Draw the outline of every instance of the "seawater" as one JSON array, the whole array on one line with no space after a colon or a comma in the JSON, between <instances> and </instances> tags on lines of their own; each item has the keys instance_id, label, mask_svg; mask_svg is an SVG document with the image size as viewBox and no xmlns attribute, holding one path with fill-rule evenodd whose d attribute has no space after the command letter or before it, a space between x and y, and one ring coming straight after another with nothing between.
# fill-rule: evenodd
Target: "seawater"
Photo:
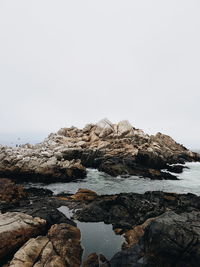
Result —
<instances>
[{"instance_id":1,"label":"seawater","mask_svg":"<svg viewBox=\"0 0 200 267\"><path fill-rule=\"evenodd\" d=\"M41 187L46 188L52 190L54 194L63 193L74 193L80 188L85 188L90 189L100 194L115 194L119 193L128 192L143 193L147 191L160 191L180 193L191 193L195 194L200 195L200 163L187 163L184 165L190 168L188 169L184 169L183 173L177 175L180 180L152 180L148 178L140 178L136 176L132 176L127 178L119 177L112 177L106 174L94 169L87 169L87 178L73 182L65 183L41 184L39 183L35 184L28 183L24 185L30 187L30 186Z\"/></svg>"},{"instance_id":2,"label":"seawater","mask_svg":"<svg viewBox=\"0 0 200 267\"><path fill-rule=\"evenodd\" d=\"M111 259L112 256L116 253L120 251L121 249L122 243L126 240L120 235L116 235L111 224L106 224L103 222L81 222L77 220L75 220L76 223L81 232L81 245L83 248L83 255L82 259L83 261L92 253L103 254L107 259ZM57 209L69 218L71 218L72 214L68 207L64 206L61 206L61 207Z\"/></svg>"}]
</instances>

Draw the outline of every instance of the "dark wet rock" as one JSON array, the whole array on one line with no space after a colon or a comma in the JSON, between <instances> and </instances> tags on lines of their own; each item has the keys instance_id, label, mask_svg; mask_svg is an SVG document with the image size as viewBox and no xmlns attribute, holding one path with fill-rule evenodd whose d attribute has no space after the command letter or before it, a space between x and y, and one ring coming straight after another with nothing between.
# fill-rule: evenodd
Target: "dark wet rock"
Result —
<instances>
[{"instance_id":1,"label":"dark wet rock","mask_svg":"<svg viewBox=\"0 0 200 267\"><path fill-rule=\"evenodd\" d=\"M183 212L200 211L200 197L192 194L182 194L168 193L157 191L159 192L147 192L144 194L128 193L124 193L116 195L104 196L97 196L95 200L91 201L73 201L73 198L66 198L68 202L69 207L76 210L73 217L81 221L88 222L98 222L102 221L113 224L114 228L128 229L132 229L132 226L144 223L147 219L156 217L160 215L168 210L172 210L179 214Z\"/></svg>"},{"instance_id":2,"label":"dark wet rock","mask_svg":"<svg viewBox=\"0 0 200 267\"><path fill-rule=\"evenodd\" d=\"M13 211L19 211L30 215L34 217L39 217L45 220L46 220L47 226L47 228L54 224L66 223L71 225L76 226L76 223L69 219L61 212L57 209L57 208L62 205L58 203L58 200L51 198L53 199L44 198L46 199L41 199L34 201L33 200L27 205L20 207L14 209Z\"/></svg>"},{"instance_id":3,"label":"dark wet rock","mask_svg":"<svg viewBox=\"0 0 200 267\"><path fill-rule=\"evenodd\" d=\"M172 211L168 211L156 218L151 222L148 225L141 236L140 240L131 247L118 253L111 259L110 264L113 267L135 266L160 267L198 267L200 262L200 212L194 212L178 214Z\"/></svg>"},{"instance_id":4,"label":"dark wet rock","mask_svg":"<svg viewBox=\"0 0 200 267\"><path fill-rule=\"evenodd\" d=\"M169 172L178 173L182 173L183 169L187 169L189 168L183 165L169 165L168 164L167 169Z\"/></svg>"},{"instance_id":5,"label":"dark wet rock","mask_svg":"<svg viewBox=\"0 0 200 267\"><path fill-rule=\"evenodd\" d=\"M142 246L141 246L137 244L136 245L126 250L122 250L122 251L115 254L111 260L110 259L109 265L105 266L106 267L144 267L145 265L145 262L142 256L143 254ZM147 265L145 266L151 267L156 267L156 266ZM157 267L161 267L162 266L157 266ZM168 267L170 267L169 265Z\"/></svg>"},{"instance_id":6,"label":"dark wet rock","mask_svg":"<svg viewBox=\"0 0 200 267\"><path fill-rule=\"evenodd\" d=\"M200 212L183 213L179 215L175 213L170 211L163 214L150 224L146 231L142 242L144 242L144 250L148 262L157 266L175 266L179 267L184 266L199 266L200 260Z\"/></svg>"},{"instance_id":7,"label":"dark wet rock","mask_svg":"<svg viewBox=\"0 0 200 267\"><path fill-rule=\"evenodd\" d=\"M122 246L122 249L126 249L130 248L134 245L138 244L139 241L144 234L146 229L152 221L153 221L157 218L148 218L143 224L134 226L133 225L132 229L125 231L124 235L125 241Z\"/></svg>"},{"instance_id":8,"label":"dark wet rock","mask_svg":"<svg viewBox=\"0 0 200 267\"><path fill-rule=\"evenodd\" d=\"M42 267L53 267L57 266L62 267L80 267L81 263L82 251L83 251L80 244L80 230L76 227L64 223L60 224L53 225L46 236L38 236L37 238L31 239L20 249L16 253L8 266L9 267L33 266Z\"/></svg>"},{"instance_id":9,"label":"dark wet rock","mask_svg":"<svg viewBox=\"0 0 200 267\"><path fill-rule=\"evenodd\" d=\"M31 188L26 188L25 191L28 195L30 197L37 197L52 196L53 194L53 192L51 190L43 188L29 187Z\"/></svg>"}]
</instances>

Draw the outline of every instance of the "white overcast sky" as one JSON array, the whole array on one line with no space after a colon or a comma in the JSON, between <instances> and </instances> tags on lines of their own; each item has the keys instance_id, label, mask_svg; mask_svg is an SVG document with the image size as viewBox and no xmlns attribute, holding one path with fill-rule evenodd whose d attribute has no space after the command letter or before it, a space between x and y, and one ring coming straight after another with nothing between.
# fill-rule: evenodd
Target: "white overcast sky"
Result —
<instances>
[{"instance_id":1,"label":"white overcast sky","mask_svg":"<svg viewBox=\"0 0 200 267\"><path fill-rule=\"evenodd\" d=\"M135 127L144 129L148 133L153 134L159 131L170 135L180 142L190 147L200 147L200 125L199 121L200 107L200 0L171 0L165 1L155 0L49 0L0 0L0 142L15 136L27 136L31 139L43 139L48 133L56 131L61 127L74 125L80 127L89 122L95 122L105 117L114 122L127 118Z\"/></svg>"}]
</instances>

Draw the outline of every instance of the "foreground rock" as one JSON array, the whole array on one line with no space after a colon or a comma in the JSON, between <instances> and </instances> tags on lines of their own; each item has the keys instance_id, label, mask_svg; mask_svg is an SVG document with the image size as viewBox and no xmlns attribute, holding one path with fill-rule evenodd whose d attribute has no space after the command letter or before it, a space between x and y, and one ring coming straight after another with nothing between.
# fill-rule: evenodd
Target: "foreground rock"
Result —
<instances>
[{"instance_id":1,"label":"foreground rock","mask_svg":"<svg viewBox=\"0 0 200 267\"><path fill-rule=\"evenodd\" d=\"M198 267L200 262L200 212L183 213L179 215L171 211L163 214L148 224L139 242L128 249L118 253L113 257L108 266L117 267L130 266L134 267L143 266L181 267Z\"/></svg>"},{"instance_id":2,"label":"foreground rock","mask_svg":"<svg viewBox=\"0 0 200 267\"><path fill-rule=\"evenodd\" d=\"M113 266L121 267L126 266L162 266L166 267L199 266L200 258L200 197L192 194L180 194L160 192L147 192L144 194L128 193L124 193L116 195L107 195L101 196L90 190L84 189L80 189L76 194L57 197L48 196L48 191L46 197L40 189L37 193L41 193L41 196L33 197L32 195L28 197L29 205L22 200L17 209L26 213L32 214L33 216L22 214L31 218L28 222L28 227L31 227L33 217L38 216L47 220L46 224L41 226L41 231L32 233L26 240L20 240L24 237L23 230L26 220L18 220L13 222L16 227L7 228L11 224L8 220L14 219L15 215L23 213L9 212L1 215L0 220L2 223L2 218L7 218L7 223L0 225L0 236L4 243L0 248L3 252L2 259L9 256L21 246L22 246L11 259L7 266L17 267L21 265L28 266L42 267L49 266L85 266L89 267L100 266L104 267ZM120 252L113 256L109 263L102 255L97 255L94 248L94 253L88 256L84 263L81 263L82 250L80 240L80 232L73 221L66 217L57 210L60 206L66 206L72 211L74 219L87 222L98 222L103 221L112 225L116 233L125 235L125 241ZM2 238L1 233L6 233L6 237ZM16 239L20 241L17 244L13 243ZM66 215L70 216L71 212ZM11 230L15 228L19 230Z\"/></svg>"},{"instance_id":3,"label":"foreground rock","mask_svg":"<svg viewBox=\"0 0 200 267\"><path fill-rule=\"evenodd\" d=\"M13 148L0 146L0 175L6 177L10 177L19 179L41 181L45 182L66 181L84 177L86 173L85 167L89 167L96 168L113 176L122 175L136 175L146 177L153 179L176 179L176 176L162 171L162 169L168 169L177 173L182 172L183 166L171 167L167 164L181 163L182 164L187 161L200 161L199 154L191 152L181 145L177 143L169 136L159 133L155 135L151 135L145 134L142 130L134 128L128 121L121 121L116 125L105 119L96 124L88 124L84 129L80 129L73 127L60 129L56 134L51 134L40 144L33 146L28 144L20 147Z\"/></svg>"},{"instance_id":4,"label":"foreground rock","mask_svg":"<svg viewBox=\"0 0 200 267\"><path fill-rule=\"evenodd\" d=\"M28 240L32 237L36 236L43 233L46 225L46 221L38 217L34 218L33 217L23 213L15 212L8 212L4 214L0 214L0 241L1 239L0 246L0 261L8 256L22 245Z\"/></svg>"},{"instance_id":5,"label":"foreground rock","mask_svg":"<svg viewBox=\"0 0 200 267\"><path fill-rule=\"evenodd\" d=\"M53 225L46 236L38 236L37 238L31 239L16 253L8 266L13 267L19 267L23 266L30 267L34 266L41 267L49 266L56 267L54 266L65 267L78 267L81 265L82 249L80 243L80 230L76 227L64 223L60 224Z\"/></svg>"}]
</instances>

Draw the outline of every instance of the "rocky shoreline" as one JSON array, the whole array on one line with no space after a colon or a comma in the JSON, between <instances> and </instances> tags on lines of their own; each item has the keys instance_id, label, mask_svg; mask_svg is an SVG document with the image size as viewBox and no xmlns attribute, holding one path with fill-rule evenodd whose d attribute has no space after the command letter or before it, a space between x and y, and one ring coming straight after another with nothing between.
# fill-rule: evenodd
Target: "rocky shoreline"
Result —
<instances>
[{"instance_id":1,"label":"rocky shoreline","mask_svg":"<svg viewBox=\"0 0 200 267\"><path fill-rule=\"evenodd\" d=\"M115 195L98 195L93 191L85 189L80 189L73 195L65 195L53 196L49 190L32 188L25 190L4 178L4 183L11 193L20 191L20 194L15 194L15 198L7 199L8 191L0 190L0 236L1 240L0 251L0 258L1 266L13 267L24 266L82 266L89 267L100 266L104 267L137 266L175 266L179 267L186 266L199 266L200 260L200 197L192 194L180 194L160 192L148 192L144 194L130 193L123 193ZM110 259L106 259L103 255L97 255L95 251L82 262L83 248L81 242L81 233L76 224L76 220L84 222L103 222L107 224L112 224L114 233L125 236L121 250ZM58 209L63 206L69 209L72 216L67 216Z\"/></svg>"},{"instance_id":2,"label":"rocky shoreline","mask_svg":"<svg viewBox=\"0 0 200 267\"><path fill-rule=\"evenodd\" d=\"M128 121L122 121L117 124L112 123L105 118L96 124L90 124L81 129L74 127L60 129L57 133L51 134L41 143L36 145L27 144L19 147L14 147L0 146L0 177L6 177L19 180L51 183L52 182L66 182L86 177L86 167L94 168L113 176L123 175L124 176L136 175L142 177L147 177L153 179L178 179L175 173L179 173L183 170L185 161L200 161L200 155L189 150L177 143L169 136L159 133L152 135L145 134L142 130L134 128ZM179 164L177 167L171 164Z\"/></svg>"},{"instance_id":3,"label":"rocky shoreline","mask_svg":"<svg viewBox=\"0 0 200 267\"><path fill-rule=\"evenodd\" d=\"M160 191L147 192L143 194L131 193L124 193L109 195L100 195L88 189L80 189L74 194L66 194L54 195L50 190L41 188L31 188L25 189L20 184L16 185L13 181L40 182L46 183L61 182L68 182L86 177L86 167L95 168L115 177L119 175L127 178L132 175L154 179L178 179L176 174L183 172L185 162L191 162L200 161L200 155L189 150L177 143L169 136L159 133L154 136L147 135L141 130L132 127L128 121L122 121L117 124L113 124L105 119L96 124L90 124L81 130L74 127L60 129L57 133L51 134L41 143L36 145L27 144L19 147L0 146L0 267L52 267L56 266L67 267L126 267L130 266L137 267L141 266L152 267L197 267L200 263L200 197L190 193L186 194L167 193ZM94 250L92 254L83 256L84 249L81 238L83 233L77 226L82 222L101 222L111 225L115 234L123 236L123 240L120 251L108 258ZM63 207L70 212L62 212ZM94 241L103 243L104 239Z\"/></svg>"}]
</instances>

